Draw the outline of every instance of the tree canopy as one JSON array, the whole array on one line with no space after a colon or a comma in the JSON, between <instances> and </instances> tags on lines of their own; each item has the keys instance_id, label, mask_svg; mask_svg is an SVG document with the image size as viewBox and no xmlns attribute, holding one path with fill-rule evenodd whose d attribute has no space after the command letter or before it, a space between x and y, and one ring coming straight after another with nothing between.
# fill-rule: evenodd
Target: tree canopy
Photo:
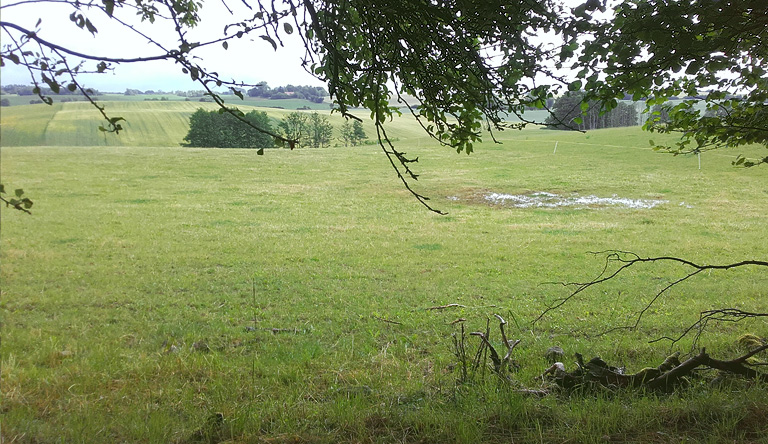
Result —
<instances>
[{"instance_id":1,"label":"tree canopy","mask_svg":"<svg viewBox=\"0 0 768 444\"><path fill-rule=\"evenodd\" d=\"M190 116L190 129L184 139L190 147L244 148L267 148L274 147L274 138L255 130L250 126L244 125L236 118L229 114L216 111L207 111L199 109ZM265 112L251 111L243 116L251 124L271 131L270 119Z\"/></svg>"},{"instance_id":2,"label":"tree canopy","mask_svg":"<svg viewBox=\"0 0 768 444\"><path fill-rule=\"evenodd\" d=\"M325 147L329 145L333 135L333 126L329 121L327 117L316 112L308 113L296 111L289 114L278 123L278 128L280 132L286 139L295 140L302 145L317 148Z\"/></svg>"},{"instance_id":3,"label":"tree canopy","mask_svg":"<svg viewBox=\"0 0 768 444\"><path fill-rule=\"evenodd\" d=\"M241 99L246 86L195 57L202 48L218 45L226 51L231 41L249 36L278 50L287 38L300 38L306 49L303 65L308 72L326 82L335 110L350 118L353 106L370 110L380 144L404 184L418 176L411 170L411 160L388 141L385 123L404 106L433 138L461 152L470 153L485 129L493 131L533 123L524 113L529 108L547 109L547 101L568 91L585 90L584 102L596 101L608 112L627 94L651 107L681 94L692 97L672 107L667 122L651 120L645 127L652 131L681 132L681 143L668 149L676 153L757 143L768 146L768 77L766 71L768 8L763 0L585 0L565 4L565 0L521 1L408 0L372 3L366 0L264 0L241 3L247 13L234 13L220 36L206 41L192 40L190 31L204 22L208 8L228 8L225 4L187 0L34 0L70 8L70 19L86 34L99 34L93 18L105 15L111 23L145 38L150 45L144 56L122 56L118 44L109 55L89 53L86 45L78 49L42 37L40 21L34 29L10 21L0 20L4 41L0 61L27 66L36 93L48 104L53 100L44 87L55 93L80 90L88 99L92 96L77 79L84 72L106 72L121 64L170 59L228 113L249 124L242 113L213 90L224 86ZM172 43L158 41L126 22L126 17L138 15L146 27L168 27L177 39ZM121 131L121 117L112 116L94 101L106 120L103 131ZM256 129L292 146L296 140L253 125ZM768 162L767 158L740 160L746 166ZM518 117L519 122L509 123L509 115ZM5 10L27 2L4 5ZM706 114L699 103L707 110L724 111ZM426 206L425 198L413 192Z\"/></svg>"}]
</instances>

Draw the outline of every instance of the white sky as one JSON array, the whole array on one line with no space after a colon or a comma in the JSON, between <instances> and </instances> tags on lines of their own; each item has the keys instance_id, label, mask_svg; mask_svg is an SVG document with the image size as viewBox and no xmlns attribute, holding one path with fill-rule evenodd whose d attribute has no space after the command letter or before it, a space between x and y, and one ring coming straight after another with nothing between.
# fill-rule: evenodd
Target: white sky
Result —
<instances>
[{"instance_id":1,"label":"white sky","mask_svg":"<svg viewBox=\"0 0 768 444\"><path fill-rule=\"evenodd\" d=\"M68 17L75 10L71 5L59 2L35 3L11 6L19 0L0 0L0 20L14 23L27 29L33 29L38 19L42 19L39 35L43 38L80 52L117 58L158 55L162 53L118 24L110 21L104 13L95 9L81 11L99 29L95 37L88 32L77 27ZM263 81L274 87L290 84L324 86L300 66L304 49L296 33L290 36L281 35L286 46L275 51L269 43L259 38L258 32L249 37L230 41L229 49L225 51L219 44L193 52L202 58L200 65L220 74L221 78L253 84ZM180 66L167 61L115 65L115 71L97 75L80 76L83 85L105 92L122 92L127 88L146 90L150 89L167 91L203 89L181 72ZM235 11L235 16L231 16L219 1L207 1L201 10L202 24L189 41L202 41L223 35L223 29L226 24L254 15L246 9L236 0L228 0L227 5ZM144 32L170 49L178 45L170 23L159 18L154 25L140 22L133 11L126 8L115 8L115 15L134 24ZM0 72L0 83L5 84L29 84L29 72L8 62ZM10 41L7 34L1 33L3 47ZM85 67L93 69L96 62L89 62Z\"/></svg>"}]
</instances>

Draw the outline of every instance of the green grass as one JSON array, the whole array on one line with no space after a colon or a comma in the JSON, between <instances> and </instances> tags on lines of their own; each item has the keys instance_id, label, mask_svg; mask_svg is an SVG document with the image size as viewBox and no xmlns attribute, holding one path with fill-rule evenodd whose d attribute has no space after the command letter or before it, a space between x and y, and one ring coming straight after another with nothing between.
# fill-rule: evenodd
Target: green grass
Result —
<instances>
[{"instance_id":1,"label":"green grass","mask_svg":"<svg viewBox=\"0 0 768 444\"><path fill-rule=\"evenodd\" d=\"M218 109L215 104L209 103L174 101L109 101L100 103L110 117L122 117L127 120L121 123L126 130L116 135L108 135L97 129L105 123L98 112L89 103L83 102L56 103L52 106L34 105L7 107L2 110L3 125L0 129L0 137L4 147L19 146L76 146L83 147L106 146L139 147L177 147L182 144L189 128L189 116L198 109ZM291 109L257 108L266 112L273 120L273 128L286 114L296 111ZM329 117L339 138L343 118L335 114ZM365 129L371 137L374 133L373 125L366 122ZM241 109L246 112L255 108L244 104ZM412 125L404 125L410 133L416 130ZM314 112L331 113L327 106L323 110ZM258 103L253 100L245 103Z\"/></svg>"},{"instance_id":2,"label":"green grass","mask_svg":"<svg viewBox=\"0 0 768 444\"><path fill-rule=\"evenodd\" d=\"M87 111L69 103L47 116L17 109L58 128L33 136L32 126L3 112L2 182L21 188L35 201L32 217L3 208L2 243L2 436L9 442L191 442L211 414L221 411L226 422L214 442L759 442L767 435L765 388L736 381L718 388L703 380L674 395L659 397L625 393L534 400L498 386L493 380L457 388L451 348L452 321L464 317L469 331L484 329L487 317L499 312L510 320L510 335L523 341L514 354L523 367L514 377L522 386L537 387L537 377L546 367L543 352L552 345L627 366L630 372L662 361L670 345L647 340L675 333L696 320L699 310L725 305L766 312L768 277L759 269L704 274L671 290L646 316L640 330L595 337L598 332L627 323L655 293L683 270L649 265L593 290L533 326L530 321L567 289L547 282L584 281L600 271L601 261L587 252L615 248L651 255L673 254L708 264L768 257L765 224L767 179L762 169L733 170L728 157L739 153L705 153L700 171L695 158L656 155L639 129L602 130L585 135L535 129L501 134L504 144L483 143L471 157L433 146L407 118L392 123L399 147L422 160L414 168L423 175L414 186L449 216L424 211L396 180L383 154L374 147L266 151L188 149L161 144L184 131L179 115L193 112L198 103L109 103L132 124L113 146L66 146L65 141L88 139L87 124L75 117ZM518 209L487 205L481 197L487 191L510 193L541 191L670 200L654 209ZM716 325L700 339L717 358L735 357L737 336L747 332L768 336L766 322ZM452 303L466 307L428 311L424 308ZM689 340L674 347L688 353Z\"/></svg>"}]
</instances>

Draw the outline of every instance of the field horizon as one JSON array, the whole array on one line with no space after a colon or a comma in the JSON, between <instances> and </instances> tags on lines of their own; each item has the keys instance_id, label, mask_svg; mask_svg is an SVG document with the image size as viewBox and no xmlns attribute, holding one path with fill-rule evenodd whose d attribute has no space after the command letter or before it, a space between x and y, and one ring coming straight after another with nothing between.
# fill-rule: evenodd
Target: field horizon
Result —
<instances>
[{"instance_id":1,"label":"field horizon","mask_svg":"<svg viewBox=\"0 0 768 444\"><path fill-rule=\"evenodd\" d=\"M540 376L549 365L544 355L550 346L563 347L567 369L575 368L574 352L635 370L659 364L670 352L695 353L691 335L676 344L649 341L682 333L704 310L726 306L768 312L768 277L755 267L701 274L673 288L656 303L636 329L604 333L631 324L657 292L686 272L683 268L659 264L639 268L595 288L534 323L547 306L570 293L561 282L584 282L602 271L603 257L589 253L617 249L645 256L672 255L711 265L768 257L764 225L768 179L760 168L736 169L730 163L738 154L755 155L761 147L707 152L699 158L653 153L647 139L672 140L634 127L575 133L532 128L495 134L501 144L485 141L469 157L435 144L410 117L389 123L397 148L421 160L412 166L421 177L411 185L447 216L427 212L403 188L377 145L288 150L198 149L170 145L184 130L184 119L201 105L193 102L113 102L106 110L130 121L118 142L98 132L99 119L85 120L77 104L2 112L2 183L25 191L35 202L31 216L2 207L2 438L9 442L217 442L226 443L373 442L762 442L767 435L765 386L730 377L716 386L714 373L705 373L670 396L619 391L527 398L516 389L547 387ZM513 357L519 366L511 376L515 384L503 385L479 369L472 380L461 382L452 340L463 325L467 332L495 329L495 313L509 320L509 337L522 340ZM737 323L711 324L697 344L723 360L741 355L740 335L768 336L767 321L758 319ZM275 119L289 110L264 110Z\"/></svg>"}]
</instances>

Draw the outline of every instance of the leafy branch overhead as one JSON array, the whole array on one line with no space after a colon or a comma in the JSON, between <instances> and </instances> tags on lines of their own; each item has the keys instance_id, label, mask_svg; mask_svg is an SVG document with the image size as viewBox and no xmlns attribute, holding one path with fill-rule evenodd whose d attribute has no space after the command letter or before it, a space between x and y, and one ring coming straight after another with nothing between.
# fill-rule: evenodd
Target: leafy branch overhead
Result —
<instances>
[{"instance_id":1,"label":"leafy branch overhead","mask_svg":"<svg viewBox=\"0 0 768 444\"><path fill-rule=\"evenodd\" d=\"M534 122L524 112L530 109L548 109L548 102L568 91L584 91L580 108L585 118L590 107L611 111L626 97L645 101L649 110L674 98L686 98L668 107L666 120L651 118L645 128L651 131L681 133L680 143L663 148L676 154L751 144L768 145L768 91L766 30L768 19L763 0L720 1L588 0L576 5L560 0L517 2L494 0L479 2L405 0L393 3L358 0L265 0L233 4L187 0L62 0L32 0L66 10L73 25L90 38L106 26L119 26L148 44L140 57L125 52L117 44L109 54L91 53L85 38L80 48L64 44L49 36L40 20L33 26L21 24L27 17L11 13L30 1L3 5L3 46L0 52L0 64L11 63L25 67L40 99L49 104L54 100L42 91L45 84L53 92L78 90L96 106L106 120L103 131L121 132L121 117L111 117L78 80L80 74L109 72L119 65L163 60L175 63L183 74L196 81L226 114L292 148L299 140L253 123L218 94L216 88L227 88L242 100L244 84L217 72L215 66L206 66L198 55L204 47L228 51L235 41L253 41L279 51L287 39L299 39L306 50L302 63L304 69L327 84L336 111L354 120L349 110L360 107L369 110L382 149L406 187L428 208L427 198L413 191L408 182L417 179L411 165L415 160L397 149L387 138L386 123L403 109L417 118L424 130L439 143L469 154L486 133L536 123L577 127L584 118L576 116L569 121ZM215 7L227 11L230 19L221 34L206 41L196 41L194 29L208 20ZM152 36L158 28L170 31L174 37L166 41ZM766 162L768 158L736 160L743 167Z\"/></svg>"},{"instance_id":2,"label":"leafy branch overhead","mask_svg":"<svg viewBox=\"0 0 768 444\"><path fill-rule=\"evenodd\" d=\"M24 196L24 189L16 189L14 192L14 197L7 198L5 195L6 194L5 185L0 183L0 201L5 202L6 207L10 207L28 214L31 214L30 209L33 205L33 202L29 198Z\"/></svg>"}]
</instances>

